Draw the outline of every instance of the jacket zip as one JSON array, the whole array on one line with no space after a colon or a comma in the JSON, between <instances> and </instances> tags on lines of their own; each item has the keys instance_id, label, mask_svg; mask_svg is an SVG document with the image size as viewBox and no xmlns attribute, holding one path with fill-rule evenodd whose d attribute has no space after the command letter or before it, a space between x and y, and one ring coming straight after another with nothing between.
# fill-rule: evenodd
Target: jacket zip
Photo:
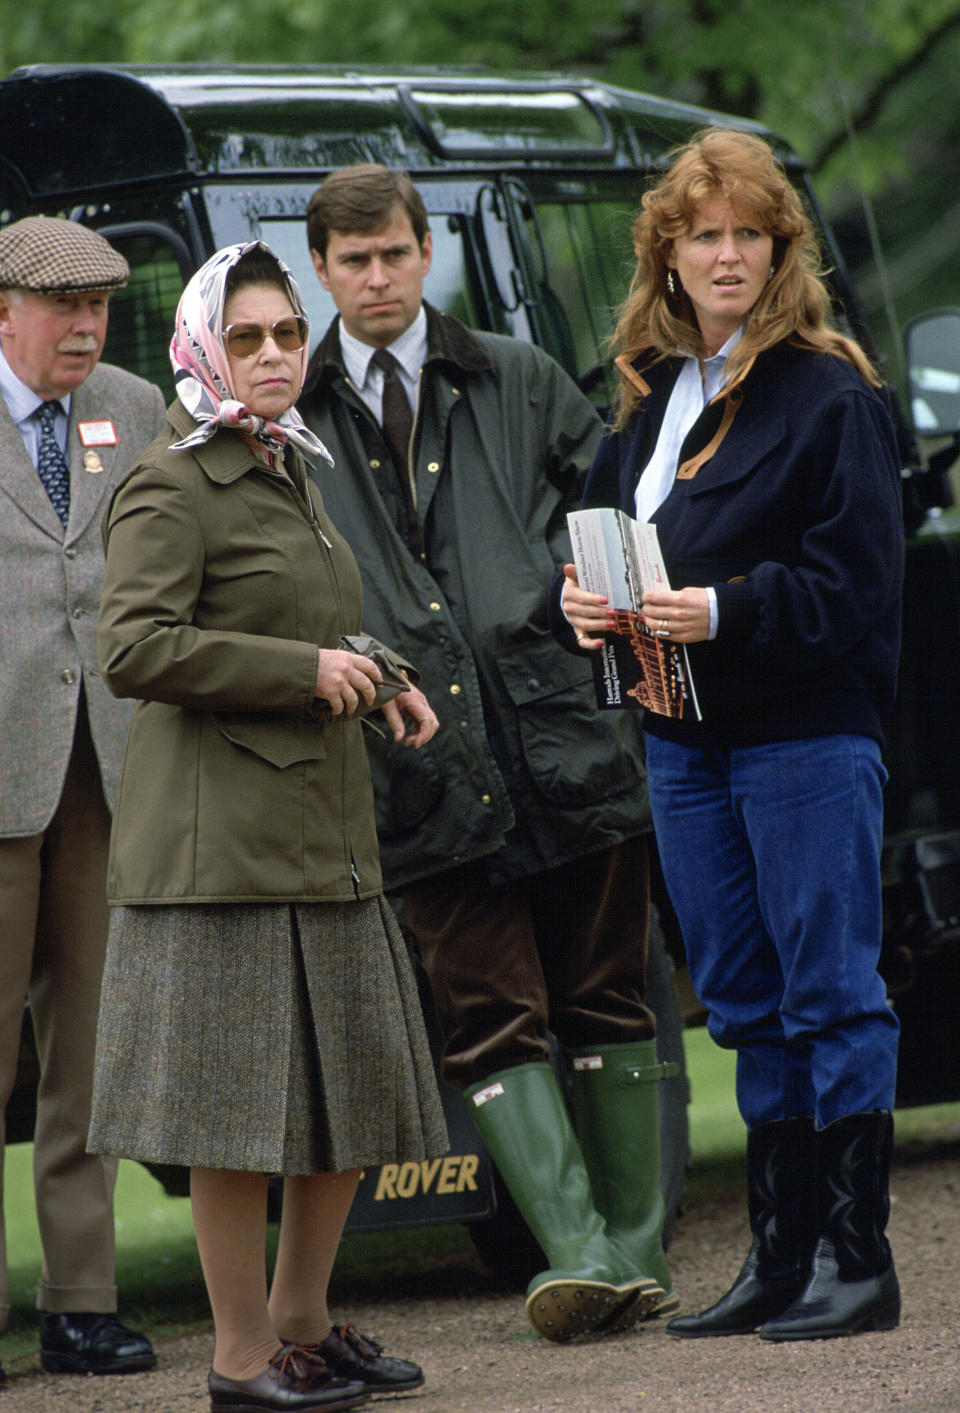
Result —
<instances>
[{"instance_id":1,"label":"jacket zip","mask_svg":"<svg viewBox=\"0 0 960 1413\"><path fill-rule=\"evenodd\" d=\"M306 498L302 496L293 478L288 475L282 476L273 470L269 471L276 479L289 485L298 506L301 510L318 540L325 546L328 552L325 558L331 583L334 591L338 612L338 617L342 618L343 609L341 589L332 557L332 543L323 532L308 490ZM355 895L359 900L361 881L351 847L350 856L350 873ZM345 793L345 779L341 772L340 792L342 800ZM343 768L347 757L343 755Z\"/></svg>"}]
</instances>

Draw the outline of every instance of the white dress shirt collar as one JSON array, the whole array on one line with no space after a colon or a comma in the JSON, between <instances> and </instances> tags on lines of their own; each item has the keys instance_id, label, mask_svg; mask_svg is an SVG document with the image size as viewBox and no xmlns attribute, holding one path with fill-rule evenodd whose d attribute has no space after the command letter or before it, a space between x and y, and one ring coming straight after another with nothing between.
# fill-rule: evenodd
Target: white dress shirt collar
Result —
<instances>
[{"instance_id":1,"label":"white dress shirt collar","mask_svg":"<svg viewBox=\"0 0 960 1413\"><path fill-rule=\"evenodd\" d=\"M727 358L742 336L742 325L731 336L716 354L701 362L694 354L686 356L668 401L656 446L642 473L635 492L636 518L640 521L648 521L669 493L675 480L681 447L687 435L704 408L722 388Z\"/></svg>"},{"instance_id":2,"label":"white dress shirt collar","mask_svg":"<svg viewBox=\"0 0 960 1413\"><path fill-rule=\"evenodd\" d=\"M379 421L381 420L382 371L370 365L375 349L349 333L341 319L339 323L339 335L344 364L351 381ZM422 304L415 320L387 349L397 360L400 366L400 378L415 411L419 374L427 355L427 320Z\"/></svg>"},{"instance_id":3,"label":"white dress shirt collar","mask_svg":"<svg viewBox=\"0 0 960 1413\"><path fill-rule=\"evenodd\" d=\"M0 349L0 391L12 420L20 432L26 450L35 466L38 459L40 426L35 414L44 401L18 377ZM61 410L55 414L54 427L62 451L66 451L71 396L69 393L54 401L59 402Z\"/></svg>"}]
</instances>

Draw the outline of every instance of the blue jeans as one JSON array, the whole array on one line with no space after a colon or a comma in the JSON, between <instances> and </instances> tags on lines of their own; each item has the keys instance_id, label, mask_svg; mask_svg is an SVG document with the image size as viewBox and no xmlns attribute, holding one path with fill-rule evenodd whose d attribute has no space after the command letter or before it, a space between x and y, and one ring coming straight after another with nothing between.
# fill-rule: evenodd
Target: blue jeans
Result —
<instances>
[{"instance_id":1,"label":"blue jeans","mask_svg":"<svg viewBox=\"0 0 960 1413\"><path fill-rule=\"evenodd\" d=\"M655 829L664 875L683 933L693 987L709 1013L708 1030L718 1045L737 1050L737 1101L748 1128L790 1117L812 1116L818 1130L845 1115L893 1107L899 1027L877 970L882 932L880 867L884 770L876 742L859 735L833 735L730 750L701 750L671 743L647 734L647 767Z\"/></svg>"}]
</instances>

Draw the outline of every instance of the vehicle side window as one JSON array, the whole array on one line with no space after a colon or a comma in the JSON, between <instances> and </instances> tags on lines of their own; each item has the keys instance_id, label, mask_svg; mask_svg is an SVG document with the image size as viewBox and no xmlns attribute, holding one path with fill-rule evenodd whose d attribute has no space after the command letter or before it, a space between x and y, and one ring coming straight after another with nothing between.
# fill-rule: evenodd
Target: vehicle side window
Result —
<instances>
[{"instance_id":1,"label":"vehicle side window","mask_svg":"<svg viewBox=\"0 0 960 1413\"><path fill-rule=\"evenodd\" d=\"M434 214L429 221L433 240L433 256L431 268L425 282L425 298L436 307L457 318L470 327L478 327L477 312L466 265L462 228L457 217Z\"/></svg>"},{"instance_id":2,"label":"vehicle side window","mask_svg":"<svg viewBox=\"0 0 960 1413\"><path fill-rule=\"evenodd\" d=\"M433 262L425 283L424 296L436 307L455 316L474 328L477 324L476 309L467 271L462 233L456 217L433 213L429 219L433 241ZM310 345L312 351L321 340L336 313L334 301L318 280L306 242L304 221L263 218L260 224L263 239L291 269L301 291L310 323Z\"/></svg>"},{"instance_id":3,"label":"vehicle side window","mask_svg":"<svg viewBox=\"0 0 960 1413\"><path fill-rule=\"evenodd\" d=\"M169 402L174 396L172 371L168 355L177 305L186 280L176 249L159 234L117 234L106 232L112 244L124 255L130 266L130 277L127 286L111 294L107 337L103 356L105 360L147 379L160 387Z\"/></svg>"},{"instance_id":4,"label":"vehicle side window","mask_svg":"<svg viewBox=\"0 0 960 1413\"><path fill-rule=\"evenodd\" d=\"M546 348L595 400L606 401L610 394L608 341L618 309L626 294L634 263L630 232L636 206L624 201L590 200L560 203L537 202L536 215L546 259L539 290L541 338ZM536 239L536 233L527 222L531 240Z\"/></svg>"}]
</instances>

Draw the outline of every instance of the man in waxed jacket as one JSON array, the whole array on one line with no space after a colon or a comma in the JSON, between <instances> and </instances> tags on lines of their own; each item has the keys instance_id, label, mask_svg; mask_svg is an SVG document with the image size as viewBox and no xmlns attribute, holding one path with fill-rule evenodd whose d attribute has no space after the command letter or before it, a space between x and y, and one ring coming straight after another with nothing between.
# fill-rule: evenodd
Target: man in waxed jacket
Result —
<instances>
[{"instance_id":1,"label":"man in waxed jacket","mask_svg":"<svg viewBox=\"0 0 960 1413\"><path fill-rule=\"evenodd\" d=\"M527 1311L539 1331L559 1341L581 1330L622 1328L676 1306L661 1246L654 1021L644 1002L648 898L647 805L637 722L632 713L597 713L589 664L558 649L546 624L546 584L570 553L566 525L603 431L595 411L562 370L540 350L517 340L473 331L422 301L433 248L422 199L405 174L366 164L331 175L309 203L308 233L315 269L340 312L312 358L299 410L334 456L335 468L315 472L329 513L354 550L364 581L366 627L417 663L442 725L431 746L413 754L370 747L385 886L400 895L430 980L444 1041L443 1076L464 1092L474 1120L550 1265L528 1288ZM549 1063L548 1026L572 1056L575 1133Z\"/></svg>"}]
</instances>

